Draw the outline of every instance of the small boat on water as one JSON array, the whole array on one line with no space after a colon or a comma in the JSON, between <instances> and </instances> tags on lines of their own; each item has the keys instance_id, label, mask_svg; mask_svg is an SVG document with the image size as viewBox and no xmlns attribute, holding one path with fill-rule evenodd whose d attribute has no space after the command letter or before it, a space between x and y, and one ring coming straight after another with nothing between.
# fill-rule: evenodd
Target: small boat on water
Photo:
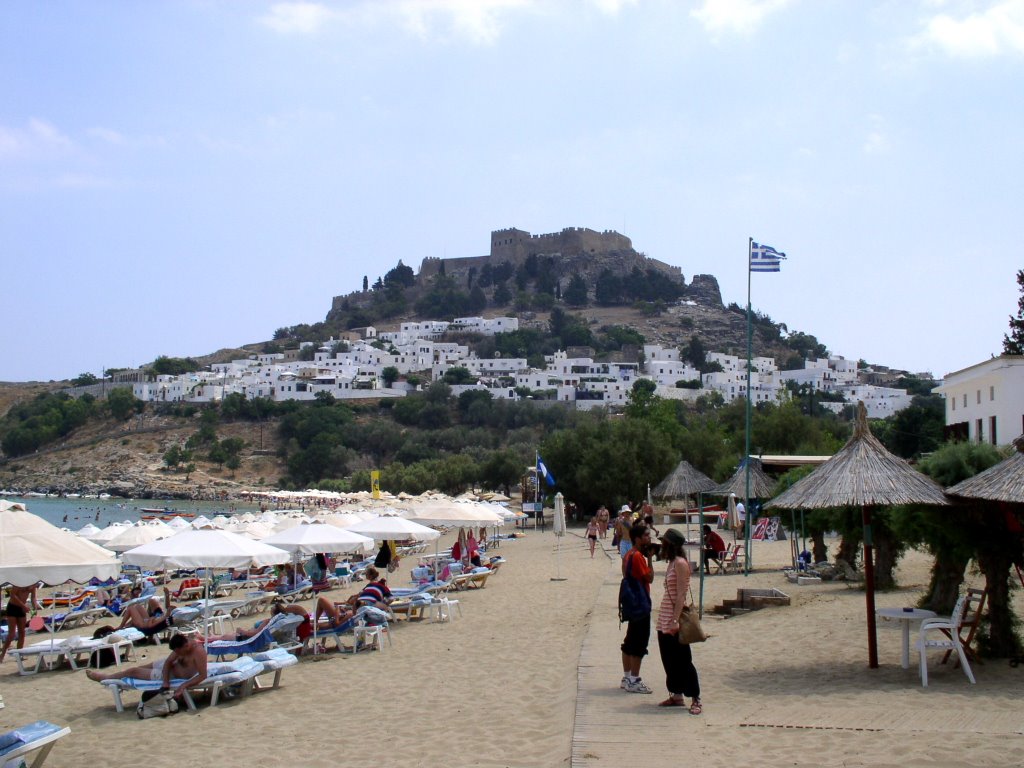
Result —
<instances>
[{"instance_id":1,"label":"small boat on water","mask_svg":"<svg viewBox=\"0 0 1024 768\"><path fill-rule=\"evenodd\" d=\"M140 508L140 518L143 520L151 520L158 519L167 522L175 518L180 518L191 519L197 517L194 512L183 511L166 508L161 509L157 508Z\"/></svg>"}]
</instances>

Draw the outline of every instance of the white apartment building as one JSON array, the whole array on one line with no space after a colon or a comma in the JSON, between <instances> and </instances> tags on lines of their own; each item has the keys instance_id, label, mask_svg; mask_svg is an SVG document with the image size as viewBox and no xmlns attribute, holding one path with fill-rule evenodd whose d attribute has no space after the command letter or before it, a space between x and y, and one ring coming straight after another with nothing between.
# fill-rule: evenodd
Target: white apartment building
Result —
<instances>
[{"instance_id":1,"label":"white apartment building","mask_svg":"<svg viewBox=\"0 0 1024 768\"><path fill-rule=\"evenodd\" d=\"M932 390L946 399L946 436L1005 446L1024 432L1024 356L1001 355L947 375L942 384Z\"/></svg>"}]
</instances>

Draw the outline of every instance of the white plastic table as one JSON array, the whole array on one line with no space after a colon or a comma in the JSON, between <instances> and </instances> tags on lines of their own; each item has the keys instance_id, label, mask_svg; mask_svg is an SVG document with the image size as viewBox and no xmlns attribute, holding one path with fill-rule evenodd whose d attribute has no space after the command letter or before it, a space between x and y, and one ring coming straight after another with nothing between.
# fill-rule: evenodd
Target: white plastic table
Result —
<instances>
[{"instance_id":1,"label":"white plastic table","mask_svg":"<svg viewBox=\"0 0 1024 768\"><path fill-rule=\"evenodd\" d=\"M902 645L901 666L905 669L909 668L910 626L912 622L919 622L937 616L935 612L929 610L914 608L880 608L876 610L876 615L886 620L893 620L900 621L902 625Z\"/></svg>"}]
</instances>

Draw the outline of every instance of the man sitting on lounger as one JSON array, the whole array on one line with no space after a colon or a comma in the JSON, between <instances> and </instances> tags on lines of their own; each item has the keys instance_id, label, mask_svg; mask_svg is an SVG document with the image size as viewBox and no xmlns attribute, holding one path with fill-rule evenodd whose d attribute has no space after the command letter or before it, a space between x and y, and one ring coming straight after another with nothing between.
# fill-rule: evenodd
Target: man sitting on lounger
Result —
<instances>
[{"instance_id":1,"label":"man sitting on lounger","mask_svg":"<svg viewBox=\"0 0 1024 768\"><path fill-rule=\"evenodd\" d=\"M192 636L175 634L168 643L172 653L165 658L150 663L105 674L93 669L87 670L87 675L91 680L100 681L112 679L137 678L145 680L161 680L164 688L170 688L172 679L183 681L174 690L174 696L180 699L185 689L196 686L203 682L207 676L207 655L202 643L196 641Z\"/></svg>"}]
</instances>

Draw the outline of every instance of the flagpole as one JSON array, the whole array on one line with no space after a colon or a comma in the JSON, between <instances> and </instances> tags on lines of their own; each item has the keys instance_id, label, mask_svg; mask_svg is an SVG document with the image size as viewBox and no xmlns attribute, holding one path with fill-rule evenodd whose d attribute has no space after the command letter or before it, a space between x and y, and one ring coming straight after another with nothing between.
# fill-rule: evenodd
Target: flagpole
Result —
<instances>
[{"instance_id":1,"label":"flagpole","mask_svg":"<svg viewBox=\"0 0 1024 768\"><path fill-rule=\"evenodd\" d=\"M745 469L744 518L745 556L745 575L749 575L750 570L751 556L750 526L752 514L749 498L750 494L750 465L751 397L752 324L751 289L752 245L753 241L751 236L748 240L748 290L747 313L747 358L746 381L745 434L745 446L744 461Z\"/></svg>"}]
</instances>

